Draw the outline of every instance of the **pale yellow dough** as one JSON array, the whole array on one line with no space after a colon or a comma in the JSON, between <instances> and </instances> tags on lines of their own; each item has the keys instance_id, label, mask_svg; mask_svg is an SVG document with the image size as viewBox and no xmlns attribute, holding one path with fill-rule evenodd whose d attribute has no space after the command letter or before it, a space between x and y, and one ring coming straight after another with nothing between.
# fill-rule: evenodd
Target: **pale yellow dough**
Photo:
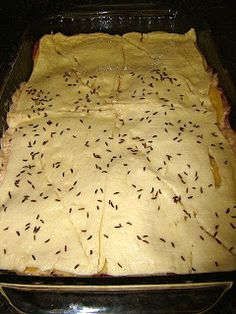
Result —
<instances>
[{"instance_id":1,"label":"pale yellow dough","mask_svg":"<svg viewBox=\"0 0 236 314\"><path fill-rule=\"evenodd\" d=\"M110 275L140 275L174 273L194 273L232 270L236 269L236 157L229 140L222 135L231 133L224 129L222 102L217 109L212 96L217 84L216 77L204 68L205 63L196 45L196 38L194 29L183 35L154 32L145 34L129 33L122 36L98 33L77 35L68 37L61 34L46 35L40 40L39 49L31 76L14 95L8 118L9 127L2 144L0 175L0 269L42 274L57 272L61 275L91 275L103 273Z\"/></svg>"}]
</instances>

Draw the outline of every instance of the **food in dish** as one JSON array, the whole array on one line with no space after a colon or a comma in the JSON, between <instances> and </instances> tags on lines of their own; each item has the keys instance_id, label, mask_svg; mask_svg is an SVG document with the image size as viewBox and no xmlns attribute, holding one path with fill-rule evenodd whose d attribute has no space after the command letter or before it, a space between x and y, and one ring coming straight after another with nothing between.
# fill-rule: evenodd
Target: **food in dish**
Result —
<instances>
[{"instance_id":1,"label":"food in dish","mask_svg":"<svg viewBox=\"0 0 236 314\"><path fill-rule=\"evenodd\" d=\"M227 123L228 107L222 92L218 89L217 76L210 71L196 45L196 36L193 29L185 34L170 34L162 32L142 33L128 33L121 36L98 33L66 36L59 33L43 36L34 55L34 65L31 77L15 92L7 120L9 127L2 140L0 184L0 268L33 274L87 275L104 274L116 276L176 273L193 273L232 270L236 268L236 174L235 135Z\"/></svg>"}]
</instances>

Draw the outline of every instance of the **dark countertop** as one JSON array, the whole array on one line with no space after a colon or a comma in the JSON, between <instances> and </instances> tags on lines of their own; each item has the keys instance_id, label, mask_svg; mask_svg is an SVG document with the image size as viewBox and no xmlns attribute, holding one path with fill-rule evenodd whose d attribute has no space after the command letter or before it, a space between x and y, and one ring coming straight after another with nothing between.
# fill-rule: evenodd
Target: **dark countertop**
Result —
<instances>
[{"instance_id":1,"label":"dark countertop","mask_svg":"<svg viewBox=\"0 0 236 314\"><path fill-rule=\"evenodd\" d=\"M69 0L65 1L57 0L58 1L48 0L12 0L10 1L1 1L0 6L0 81L0 85L9 67L10 63L13 59L14 54L17 49L17 45L20 37L27 24L31 21L35 21L42 16L47 13L59 12L66 8L68 10L77 10L79 4L92 4L100 7L103 3L107 4L118 3L124 3L127 1L108 1L91 0L83 1ZM171 0L169 1L151 1L154 5L163 7L163 2L165 7L181 9L187 9L207 20L212 30L213 36L215 40L225 67L231 76L236 87L236 12L232 1L211 1L189 0ZM236 313L236 284L232 289L228 291L216 306L207 313L212 314L232 314ZM0 294L0 313L17 313ZM128 1L134 3L138 1Z\"/></svg>"}]
</instances>

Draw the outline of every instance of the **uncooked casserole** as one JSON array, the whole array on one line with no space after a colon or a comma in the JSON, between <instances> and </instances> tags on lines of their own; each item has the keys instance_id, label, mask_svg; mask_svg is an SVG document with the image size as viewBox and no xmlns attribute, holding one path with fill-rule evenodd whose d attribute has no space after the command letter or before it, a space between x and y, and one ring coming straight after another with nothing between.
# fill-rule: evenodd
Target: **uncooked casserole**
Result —
<instances>
[{"instance_id":1,"label":"uncooked casserole","mask_svg":"<svg viewBox=\"0 0 236 314\"><path fill-rule=\"evenodd\" d=\"M165 274L169 273L182 274L236 270L236 173L235 134L228 123L229 106L218 84L217 77L207 65L196 44L196 32L192 29L184 34L159 32L143 33L127 33L122 36L102 33L81 34L68 36L59 33L42 36L34 55L34 66L30 78L15 92L7 120L9 127L3 136L0 160L0 268L28 274L91 275L103 274L115 276L132 275Z\"/></svg>"}]
</instances>

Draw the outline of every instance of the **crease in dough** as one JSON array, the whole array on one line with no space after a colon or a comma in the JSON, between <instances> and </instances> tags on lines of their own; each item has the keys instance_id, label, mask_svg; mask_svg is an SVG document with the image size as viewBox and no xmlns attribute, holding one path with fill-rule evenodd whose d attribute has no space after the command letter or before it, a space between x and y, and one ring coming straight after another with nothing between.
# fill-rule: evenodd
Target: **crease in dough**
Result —
<instances>
[{"instance_id":1,"label":"crease in dough","mask_svg":"<svg viewBox=\"0 0 236 314\"><path fill-rule=\"evenodd\" d=\"M155 32L147 34L133 33L115 37L103 34L83 35L73 37L67 37L61 34L47 35L42 41L29 82L23 84L13 97L13 103L8 116L8 124L16 128L27 125L32 137L31 143L38 140L30 126L38 124L46 129L37 132L39 137L43 135L43 143L48 139L44 134L57 128L55 120L59 118L65 121L63 132L75 132L64 138L65 143L80 147L80 151L75 150L77 163L81 160L92 166L86 170L91 184L95 184L100 170L103 181L96 183L104 188L102 213L96 216L97 225L91 223L98 238L98 253L89 266L96 266L97 272L115 275L143 273L144 268L150 274L150 268L157 263L153 273L159 273L159 267L164 266L177 273L199 271L194 254L202 246L192 244L191 226L197 236L198 228L214 241L216 251L215 260L222 249L231 253L228 268L233 268L236 260L233 250L236 240L230 236L234 227L232 218L227 218L231 233L225 229L222 236L214 236L208 217L204 220L204 204L201 200L203 192L194 180L201 179L206 182L204 175L200 179L182 166L190 160L186 157L194 145L189 147L185 145L187 140L195 142L201 134L200 129L207 123L197 126L192 119L192 112L197 122L218 123L219 128L214 135L226 135L221 141L226 145L226 141L233 142L233 132L226 122L227 106L222 110L222 95L212 93L212 88L217 92L216 76L207 69L201 54L197 52L197 46L191 59L182 58L180 49L185 42L195 43L196 38L193 30L184 35L177 35ZM212 167L212 174L215 184L215 188L203 186L215 206L220 210L226 203L230 208L230 215L234 216L236 201L234 195L235 175L225 177L230 171L235 173L235 157L228 146L224 152L228 160L225 164L219 146L213 149L209 148L208 153L200 155L200 161L193 157L194 167ZM68 223L72 235L75 231L77 245L82 248L85 259L90 257L73 218L66 214L66 203L70 196L66 195L57 213L65 218L64 227ZM158 48L167 45L168 50L180 43L175 59L186 62L178 74L178 62L174 63L164 52L160 58L145 46L146 41ZM80 50L76 45L82 43L87 45L104 53L105 57L101 59L102 65L97 64L97 58L88 63L84 62L89 54L77 56L70 47ZM176 249L168 236L168 230L163 230L164 225L179 228L182 219L190 241L179 241ZM117 207L129 197L121 210L111 212L107 202L115 197L113 187L119 186L117 181L111 178L106 162L112 164L112 173L123 182L121 187L123 199L116 196ZM15 130L3 140L3 165L0 174L8 176L5 165L9 156L16 155L16 148L11 146L11 141L18 134ZM4 190L5 199L0 211L0 235L6 237L7 231L2 223L7 216L13 201L11 191ZM55 93L47 83L45 74L53 75L52 83L59 82L60 93L68 94L69 100L62 97L59 108L47 95ZM57 179L56 174L52 181L46 172L44 162L39 158L44 180L52 186L50 190L52 198L60 196L56 189ZM157 172L156 164L168 161L160 154L159 145L168 153L169 146L173 151L168 155L177 171L172 169L169 163L162 165L164 171ZM157 228L152 227L152 235L148 238L150 225L146 215L148 211L153 212L153 220L156 224L156 217L167 220L160 221ZM201 256L202 261L207 263L206 268L200 266L200 271L222 270L221 266L215 264L210 266L210 259L206 256ZM187 195L180 197L180 190L187 184L194 189L194 200L187 200ZM74 88L65 84L61 77L66 70L72 72L71 85L78 83ZM0 266L7 258L7 241L0 245ZM204 141L199 143L206 148L215 143L210 141L210 136L204 129ZM110 231L114 238L104 238L102 232L104 226L111 222ZM37 99L26 95L26 90L35 88L37 93L44 89ZM143 248L143 261L132 256L132 250ZM230 200L219 199L221 190L225 191L228 183ZM143 63L133 62L131 52L132 48L139 57L145 59ZM117 239L122 239L116 257L108 255L115 248ZM186 172L190 179L181 180L177 177L179 168ZM151 200L159 186L159 181L164 195L159 194L159 200ZM59 147L61 155L68 159L68 145ZM24 154L18 156L23 159L31 158L26 144ZM88 82L88 77L95 66L97 77ZM161 211L170 212L172 202L176 213L167 217ZM140 89L139 100L132 91L136 83ZM79 267L70 270L70 275L80 275ZM81 108L76 109L77 97L82 97ZM61 263L61 257L57 256L54 261L54 268ZM95 143L102 143L104 150L98 152ZM164 71L171 75L176 72L174 76L165 81ZM40 268L33 268L34 261L30 261L31 269L40 273ZM144 107L143 117L137 115L140 110L140 105ZM87 196L86 202L94 206L95 202ZM131 239L132 246L127 250L126 240ZM171 148L170 141L179 141L177 146ZM69 273L54 269L53 272L63 275ZM174 157L177 152L184 153L178 160ZM107 252L103 251L103 241L107 241ZM181 126L173 114L177 110ZM83 97L87 93L91 94L91 101ZM16 233L12 238L20 241L20 235ZM100 91L97 85L100 81L104 84ZM158 260L159 254L163 257L162 266ZM53 123L53 128L49 130L47 123ZM40 152L44 152L44 143L39 148ZM130 73L129 71L135 64L139 65ZM159 72L151 72L156 67L160 67ZM198 197L201 209L195 205ZM198 78L193 74L200 68ZM159 240L162 233L168 238ZM212 100L217 96L216 107ZM72 116L77 118L77 123L73 122ZM177 108L186 109L184 114ZM81 87L83 96L78 96ZM172 135L175 139L165 140ZM154 120L157 113L160 120ZM34 181L34 174L28 179ZM133 208L137 211L130 216ZM10 207L5 210L5 202ZM41 96L46 98L39 103ZM18 138L15 144L22 143ZM82 139L76 132L83 134ZM136 229L142 236L135 234ZM45 73L42 69L48 65ZM98 101L103 104L96 107ZM120 256L124 259L120 265ZM85 119L93 114L92 119ZM155 103L156 109L150 107ZM152 191L150 184L156 188ZM136 216L139 210L141 217ZM128 116L132 112L134 117ZM168 172L172 177L168 179ZM108 120L113 122L105 124ZM29 148L34 152L34 147Z\"/></svg>"}]
</instances>

